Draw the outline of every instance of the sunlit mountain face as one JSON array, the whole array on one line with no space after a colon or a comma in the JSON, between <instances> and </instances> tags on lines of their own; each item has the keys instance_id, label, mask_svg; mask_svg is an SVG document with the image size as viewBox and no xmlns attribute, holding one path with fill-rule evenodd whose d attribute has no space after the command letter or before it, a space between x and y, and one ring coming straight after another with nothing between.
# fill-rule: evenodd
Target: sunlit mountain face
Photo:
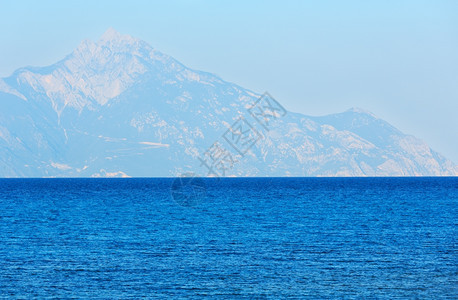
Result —
<instances>
[{"instance_id":1,"label":"sunlit mountain face","mask_svg":"<svg viewBox=\"0 0 458 300\"><path fill-rule=\"evenodd\" d=\"M213 74L191 69L169 56L158 51L145 42L110 29L96 42L85 40L69 55L62 60L48 67L28 67L19 69L7 78L0 79L0 177L62 177L175 176L189 171L204 176L407 176L458 175L458 167L415 137L407 135L370 113L360 109L351 109L345 112L321 117L315 117L275 109L263 115L256 113L261 95L224 80ZM242 125L252 131L253 144L245 139L244 146L236 145L234 134ZM223 161L227 164L225 168L219 167Z\"/></svg>"}]
</instances>

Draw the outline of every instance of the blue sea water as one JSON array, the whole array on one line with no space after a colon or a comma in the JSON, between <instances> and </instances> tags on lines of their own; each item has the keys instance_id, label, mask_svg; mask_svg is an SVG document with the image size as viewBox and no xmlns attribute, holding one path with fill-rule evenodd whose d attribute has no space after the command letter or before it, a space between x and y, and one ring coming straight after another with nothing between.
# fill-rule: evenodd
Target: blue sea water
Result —
<instances>
[{"instance_id":1,"label":"blue sea water","mask_svg":"<svg viewBox=\"0 0 458 300\"><path fill-rule=\"evenodd\" d=\"M384 298L458 299L457 235L458 207L458 178L228 178L224 179L202 179L204 191L186 205L174 194L173 179L0 179L0 298L102 298L106 299L129 298L201 298L205 296L216 298Z\"/></svg>"}]
</instances>

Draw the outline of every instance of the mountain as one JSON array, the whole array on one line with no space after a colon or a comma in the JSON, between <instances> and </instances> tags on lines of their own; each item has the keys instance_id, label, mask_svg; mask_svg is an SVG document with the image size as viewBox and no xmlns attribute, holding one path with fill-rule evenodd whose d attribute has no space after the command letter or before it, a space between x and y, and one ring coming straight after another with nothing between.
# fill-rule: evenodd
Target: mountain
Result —
<instances>
[{"instance_id":1,"label":"mountain","mask_svg":"<svg viewBox=\"0 0 458 300\"><path fill-rule=\"evenodd\" d=\"M190 69L173 58L158 51L145 42L110 29L96 42L85 40L68 56L51 66L20 68L9 77L0 79L0 177L49 177L176 176L190 171L201 175L238 176L381 176L458 175L458 167L413 136L407 135L370 113L359 109L351 109L342 113L316 117L285 111L279 106L263 115L255 114L255 110L268 104L279 105L268 95L262 95L225 81L213 74ZM247 137L243 151L231 145L239 136L241 125L252 129Z\"/></svg>"}]
</instances>

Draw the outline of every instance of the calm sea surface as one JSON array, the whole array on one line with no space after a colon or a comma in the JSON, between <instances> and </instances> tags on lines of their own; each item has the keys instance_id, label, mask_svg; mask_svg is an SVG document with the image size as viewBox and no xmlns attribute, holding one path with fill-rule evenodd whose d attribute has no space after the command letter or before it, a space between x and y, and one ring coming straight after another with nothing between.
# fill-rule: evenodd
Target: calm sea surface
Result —
<instances>
[{"instance_id":1,"label":"calm sea surface","mask_svg":"<svg viewBox=\"0 0 458 300\"><path fill-rule=\"evenodd\" d=\"M216 298L392 298L458 299L458 178L252 178L248 179L205 179L198 183L198 193L188 186L181 190L172 179L0 179L0 298L40 298L45 297L106 298L201 298L205 296ZM194 198L182 201L190 191Z\"/></svg>"}]
</instances>

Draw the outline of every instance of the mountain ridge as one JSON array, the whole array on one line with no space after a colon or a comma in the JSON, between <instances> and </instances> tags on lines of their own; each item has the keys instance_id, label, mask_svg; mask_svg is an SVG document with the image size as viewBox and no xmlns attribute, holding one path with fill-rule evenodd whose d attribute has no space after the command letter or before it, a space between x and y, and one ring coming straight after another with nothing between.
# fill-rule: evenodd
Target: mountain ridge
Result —
<instances>
[{"instance_id":1,"label":"mountain ridge","mask_svg":"<svg viewBox=\"0 0 458 300\"><path fill-rule=\"evenodd\" d=\"M248 120L262 133L263 138L224 175L236 176L458 176L458 167L418 139L403 133L387 122L360 108L353 108L341 113L316 117L290 112L283 118L273 122L271 130L265 132L246 111L261 95L222 79L214 74L191 69L175 59L157 50L142 40L121 34L110 27L96 43L86 39L70 54L55 64L45 67L29 67L17 69L11 76L0 80L0 177L25 177L62 176L66 177L153 176L174 176L190 171L207 176L198 158L242 115L247 115Z\"/></svg>"}]
</instances>

